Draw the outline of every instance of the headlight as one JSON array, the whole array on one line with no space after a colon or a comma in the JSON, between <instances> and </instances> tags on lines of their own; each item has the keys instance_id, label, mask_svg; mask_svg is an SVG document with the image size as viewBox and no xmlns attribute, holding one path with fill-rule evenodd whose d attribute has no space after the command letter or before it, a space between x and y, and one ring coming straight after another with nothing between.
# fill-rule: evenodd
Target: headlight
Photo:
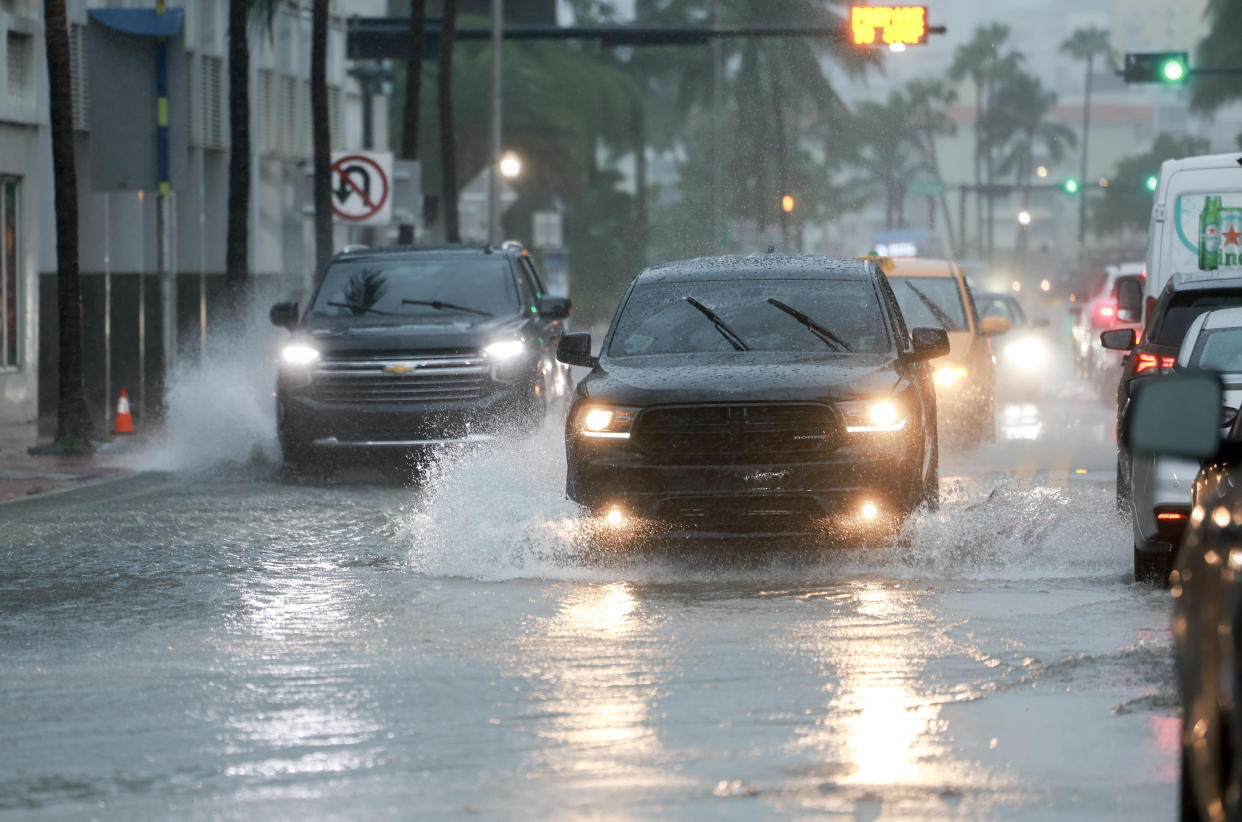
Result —
<instances>
[{"instance_id":1,"label":"headlight","mask_svg":"<svg viewBox=\"0 0 1242 822\"><path fill-rule=\"evenodd\" d=\"M894 432L904 429L907 423L906 415L900 404L892 400L870 400L844 403L839 406L845 421L847 433Z\"/></svg>"},{"instance_id":2,"label":"headlight","mask_svg":"<svg viewBox=\"0 0 1242 822\"><path fill-rule=\"evenodd\" d=\"M299 344L292 344L285 347L282 352L282 361L287 364L303 366L308 365L320 359L320 352L316 349L307 345Z\"/></svg>"},{"instance_id":3,"label":"headlight","mask_svg":"<svg viewBox=\"0 0 1242 822\"><path fill-rule=\"evenodd\" d=\"M485 353L491 357L498 360L507 360L512 359L521 355L526 351L526 347L523 341L519 340L505 340L491 343L484 348Z\"/></svg>"},{"instance_id":4,"label":"headlight","mask_svg":"<svg viewBox=\"0 0 1242 822\"><path fill-rule=\"evenodd\" d=\"M628 439L630 435L630 427L637 413L637 409L606 406L588 406L579 412L577 428L582 436L593 438L614 439Z\"/></svg>"},{"instance_id":5,"label":"headlight","mask_svg":"<svg viewBox=\"0 0 1242 822\"><path fill-rule=\"evenodd\" d=\"M942 387L952 387L967 376L967 369L960 366L942 366L935 369L934 380L936 385Z\"/></svg>"},{"instance_id":6,"label":"headlight","mask_svg":"<svg viewBox=\"0 0 1242 822\"><path fill-rule=\"evenodd\" d=\"M1005 358L1008 363L1018 368L1039 368L1046 364L1047 356L1047 350L1042 340L1034 337L1029 337L1011 342L1004 349Z\"/></svg>"}]
</instances>

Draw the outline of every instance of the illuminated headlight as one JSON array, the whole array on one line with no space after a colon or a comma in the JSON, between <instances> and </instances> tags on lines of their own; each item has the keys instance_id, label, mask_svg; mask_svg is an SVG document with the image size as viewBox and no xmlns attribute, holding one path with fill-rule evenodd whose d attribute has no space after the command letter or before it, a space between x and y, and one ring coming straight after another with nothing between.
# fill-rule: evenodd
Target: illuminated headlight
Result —
<instances>
[{"instance_id":1,"label":"illuminated headlight","mask_svg":"<svg viewBox=\"0 0 1242 822\"><path fill-rule=\"evenodd\" d=\"M1010 365L1021 368L1039 368L1045 365L1047 358L1047 349L1042 340L1034 337L1029 337L1011 342L1004 348L1004 355L1006 360Z\"/></svg>"},{"instance_id":2,"label":"illuminated headlight","mask_svg":"<svg viewBox=\"0 0 1242 822\"><path fill-rule=\"evenodd\" d=\"M846 431L850 433L883 432L896 432L905 428L907 421L906 416L899 404L891 400L873 400L844 403L840 406L846 425Z\"/></svg>"},{"instance_id":3,"label":"illuminated headlight","mask_svg":"<svg viewBox=\"0 0 1242 822\"><path fill-rule=\"evenodd\" d=\"M517 357L523 354L526 350L525 344L520 340L505 340L491 343L484 348L486 354L496 360L509 360Z\"/></svg>"},{"instance_id":4,"label":"illuminated headlight","mask_svg":"<svg viewBox=\"0 0 1242 822\"><path fill-rule=\"evenodd\" d=\"M595 406L586 408L578 414L578 430L585 437L605 439L628 439L630 435L630 428L636 414L636 409L616 407Z\"/></svg>"},{"instance_id":5,"label":"illuminated headlight","mask_svg":"<svg viewBox=\"0 0 1242 822\"><path fill-rule=\"evenodd\" d=\"M320 359L320 352L316 349L307 345L297 344L292 344L285 347L282 351L281 358L284 363L289 365L306 366Z\"/></svg>"},{"instance_id":6,"label":"illuminated headlight","mask_svg":"<svg viewBox=\"0 0 1242 822\"><path fill-rule=\"evenodd\" d=\"M967 373L966 368L959 366L942 366L935 369L934 380L936 385L942 387L952 387L966 377Z\"/></svg>"}]
</instances>

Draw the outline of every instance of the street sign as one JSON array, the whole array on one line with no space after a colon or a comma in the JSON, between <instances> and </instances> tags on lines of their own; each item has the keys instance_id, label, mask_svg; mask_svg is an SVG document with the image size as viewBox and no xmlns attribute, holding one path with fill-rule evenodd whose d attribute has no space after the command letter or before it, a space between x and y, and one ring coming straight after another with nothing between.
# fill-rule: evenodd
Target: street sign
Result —
<instances>
[{"instance_id":1,"label":"street sign","mask_svg":"<svg viewBox=\"0 0 1242 822\"><path fill-rule=\"evenodd\" d=\"M890 46L895 44L914 45L925 43L928 32L926 6L852 6L851 11L850 26L853 44L858 45L873 45L879 36L881 42Z\"/></svg>"},{"instance_id":2,"label":"street sign","mask_svg":"<svg viewBox=\"0 0 1242 822\"><path fill-rule=\"evenodd\" d=\"M388 225L392 218L392 176L393 154L384 152L333 152L332 157L331 180L331 196L335 222L353 225Z\"/></svg>"}]
</instances>

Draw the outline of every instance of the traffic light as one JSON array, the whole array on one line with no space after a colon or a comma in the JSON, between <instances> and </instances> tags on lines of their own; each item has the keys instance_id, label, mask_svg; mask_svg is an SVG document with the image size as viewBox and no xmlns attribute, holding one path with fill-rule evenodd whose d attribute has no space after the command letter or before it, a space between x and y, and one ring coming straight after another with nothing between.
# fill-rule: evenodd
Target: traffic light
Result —
<instances>
[{"instance_id":1,"label":"traffic light","mask_svg":"<svg viewBox=\"0 0 1242 822\"><path fill-rule=\"evenodd\" d=\"M1155 52L1151 53L1125 53L1123 76L1126 83L1145 83L1184 84L1189 77L1188 52Z\"/></svg>"},{"instance_id":2,"label":"traffic light","mask_svg":"<svg viewBox=\"0 0 1242 822\"><path fill-rule=\"evenodd\" d=\"M1063 184L1063 189L1065 193L1073 195L1078 193L1080 189L1080 184L1075 178L1068 178Z\"/></svg>"},{"instance_id":3,"label":"traffic light","mask_svg":"<svg viewBox=\"0 0 1242 822\"><path fill-rule=\"evenodd\" d=\"M791 195L787 194L782 197L781 202L782 209L786 213L792 213L794 210L796 205L795 198Z\"/></svg>"},{"instance_id":4,"label":"traffic light","mask_svg":"<svg viewBox=\"0 0 1242 822\"><path fill-rule=\"evenodd\" d=\"M1152 174L1146 177L1144 185L1147 191L1152 192L1156 191L1158 184L1158 175Z\"/></svg>"}]
</instances>

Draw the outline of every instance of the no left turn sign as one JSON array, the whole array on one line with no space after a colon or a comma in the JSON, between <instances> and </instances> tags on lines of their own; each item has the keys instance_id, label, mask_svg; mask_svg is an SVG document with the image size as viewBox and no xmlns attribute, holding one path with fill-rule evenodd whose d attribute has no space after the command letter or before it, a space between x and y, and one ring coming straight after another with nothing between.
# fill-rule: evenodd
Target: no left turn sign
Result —
<instances>
[{"instance_id":1,"label":"no left turn sign","mask_svg":"<svg viewBox=\"0 0 1242 822\"><path fill-rule=\"evenodd\" d=\"M338 222L355 225L388 225L392 220L392 154L375 152L338 152L332 154L331 193L334 216Z\"/></svg>"}]
</instances>

